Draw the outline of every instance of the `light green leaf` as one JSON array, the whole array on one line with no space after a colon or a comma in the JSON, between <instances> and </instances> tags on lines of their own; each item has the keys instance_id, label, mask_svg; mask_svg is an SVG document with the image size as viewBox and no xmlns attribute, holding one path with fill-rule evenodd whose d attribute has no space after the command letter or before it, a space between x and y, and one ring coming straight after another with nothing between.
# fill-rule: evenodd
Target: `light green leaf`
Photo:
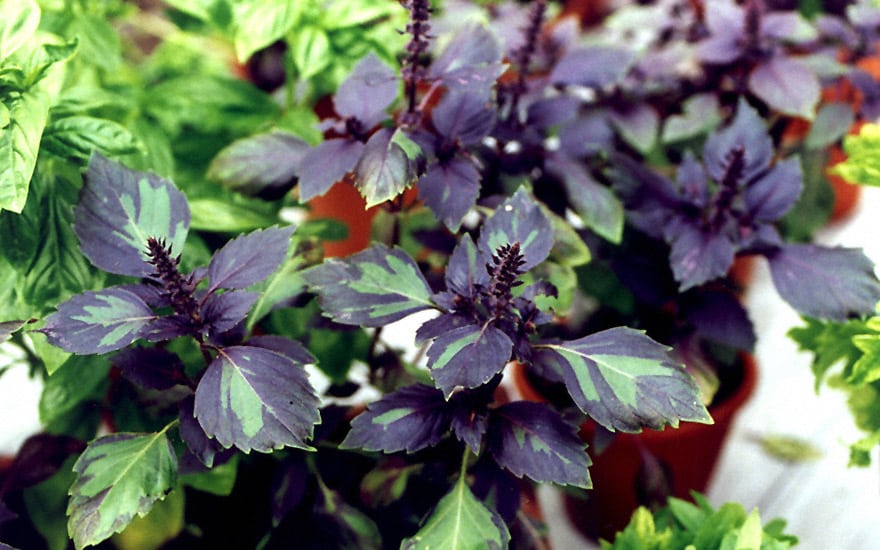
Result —
<instances>
[{"instance_id":1,"label":"light green leaf","mask_svg":"<svg viewBox=\"0 0 880 550\"><path fill-rule=\"evenodd\" d=\"M861 129L858 135L849 135L844 138L843 148L849 159L833 167L833 172L850 182L865 185L880 186L880 157L877 153L880 148L880 125L874 124L866 124Z\"/></svg>"},{"instance_id":2,"label":"light green leaf","mask_svg":"<svg viewBox=\"0 0 880 550\"><path fill-rule=\"evenodd\" d=\"M78 41L82 58L88 59L88 62L106 70L114 70L119 66L122 60L122 48L119 34L110 22L102 16L86 13L75 15L72 20L68 29L67 36L75 37Z\"/></svg>"},{"instance_id":3,"label":"light green leaf","mask_svg":"<svg viewBox=\"0 0 880 550\"><path fill-rule=\"evenodd\" d=\"M431 550L436 549L453 550L495 548L506 548L510 539L510 535L505 524L475 496L466 483L465 476L461 476L451 491L441 499L425 523L414 536L404 540L401 545L401 549L410 550L418 549Z\"/></svg>"},{"instance_id":4,"label":"light green leaf","mask_svg":"<svg viewBox=\"0 0 880 550\"><path fill-rule=\"evenodd\" d=\"M86 164L94 151L100 152L106 156L117 156L140 152L140 144L128 129L113 121L105 119L81 115L67 117L52 121L45 129L42 144L43 148L63 158L71 158Z\"/></svg>"},{"instance_id":5,"label":"light green leaf","mask_svg":"<svg viewBox=\"0 0 880 550\"><path fill-rule=\"evenodd\" d=\"M68 414L76 407L85 402L92 400L96 403L105 397L110 364L106 357L98 355L80 356L73 355L45 380L38 407L40 422L45 425L50 425L60 418Z\"/></svg>"},{"instance_id":6,"label":"light green leaf","mask_svg":"<svg viewBox=\"0 0 880 550\"><path fill-rule=\"evenodd\" d=\"M35 168L41 137L48 118L49 98L43 91L31 90L14 99L8 105L10 123L0 134L0 212L4 209L20 213L24 207L27 198L29 185Z\"/></svg>"},{"instance_id":7,"label":"light green leaf","mask_svg":"<svg viewBox=\"0 0 880 550\"><path fill-rule=\"evenodd\" d=\"M735 550L757 550L761 548L763 536L763 530L760 516L757 507L748 515L737 536Z\"/></svg>"},{"instance_id":8,"label":"light green leaf","mask_svg":"<svg viewBox=\"0 0 880 550\"><path fill-rule=\"evenodd\" d=\"M205 231L239 233L267 227L274 224L278 223L278 216L265 201L254 199L248 199L242 196L227 200L222 196L217 197L204 197L190 198L189 203L192 217L190 225L192 229Z\"/></svg>"},{"instance_id":9,"label":"light green leaf","mask_svg":"<svg viewBox=\"0 0 880 550\"><path fill-rule=\"evenodd\" d=\"M39 6L35 0L0 0L0 50L0 60L4 60L24 44L36 31L39 24L41 14Z\"/></svg>"},{"instance_id":10,"label":"light green leaf","mask_svg":"<svg viewBox=\"0 0 880 550\"><path fill-rule=\"evenodd\" d=\"M236 55L239 62L243 63L247 61L252 54L282 38L297 24L307 3L301 0L295 1L265 2L238 2L235 8L235 22L236 26L234 39ZM302 32L298 26L295 33Z\"/></svg>"},{"instance_id":11,"label":"light green leaf","mask_svg":"<svg viewBox=\"0 0 880 550\"><path fill-rule=\"evenodd\" d=\"M322 72L331 62L333 58L333 53L328 36L323 30L312 26L308 26L296 29L291 38L291 54L301 80L306 80Z\"/></svg>"},{"instance_id":12,"label":"light green leaf","mask_svg":"<svg viewBox=\"0 0 880 550\"><path fill-rule=\"evenodd\" d=\"M801 351L808 351L814 354L811 368L816 378L815 390L818 391L827 372L835 365L842 365L845 372L851 372L855 362L861 358L863 352L855 345L854 340L859 335L868 335L872 334L871 328L867 327L864 321L855 319L844 322L824 321L805 317L806 326L796 327L789 330L788 335L798 346Z\"/></svg>"},{"instance_id":13,"label":"light green leaf","mask_svg":"<svg viewBox=\"0 0 880 550\"><path fill-rule=\"evenodd\" d=\"M173 539L179 535L185 526L185 492L179 489L173 491L165 498L155 503L146 516L134 518L130 524L120 533L114 535L112 539L113 543L118 550L157 550L165 543Z\"/></svg>"},{"instance_id":14,"label":"light green leaf","mask_svg":"<svg viewBox=\"0 0 880 550\"><path fill-rule=\"evenodd\" d=\"M186 486L215 495L222 496L229 496L233 490L237 477L239 458L240 454L234 454L230 459L222 464L216 464L211 468L205 471L189 473L181 476L181 482Z\"/></svg>"},{"instance_id":15,"label":"light green leaf","mask_svg":"<svg viewBox=\"0 0 880 550\"><path fill-rule=\"evenodd\" d=\"M166 434L167 428L152 434L120 433L100 438L90 443L73 467L77 477L69 493L71 497L68 506L68 531L77 549L96 544L123 530L137 515L142 517L148 513L155 502L164 498L176 484L177 474L177 459Z\"/></svg>"}]
</instances>

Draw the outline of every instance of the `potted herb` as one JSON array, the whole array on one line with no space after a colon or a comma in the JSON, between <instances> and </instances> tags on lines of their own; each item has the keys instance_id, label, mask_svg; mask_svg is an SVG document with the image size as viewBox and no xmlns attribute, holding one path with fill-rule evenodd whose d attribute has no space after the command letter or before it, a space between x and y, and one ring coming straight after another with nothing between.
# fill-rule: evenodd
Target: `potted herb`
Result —
<instances>
[{"instance_id":1,"label":"potted herb","mask_svg":"<svg viewBox=\"0 0 880 550\"><path fill-rule=\"evenodd\" d=\"M271 7L255 2L219 2L211 9L174 1L160 11L123 5L18 8L11 49L32 48L24 58L0 52L12 84L2 89L11 120L24 129L22 100L43 100L46 114L9 146L29 150L27 168L7 176L17 194L0 218L12 244L2 250L18 312L7 312L5 330L27 347L47 386L41 410L48 432L28 447L4 498L4 538L23 547L42 537L51 545L84 547L110 540L118 546L369 547L541 542L540 530L522 511L536 482L589 490L596 445L576 435L586 417L609 433L712 422L702 379L720 378L755 341L748 318L725 277L737 255L767 257L781 295L804 314L833 319L864 312L880 297L880 285L861 252L796 242L811 231L785 231L781 221L798 204L806 168L779 143L790 117L817 118L819 82L838 77L822 47L837 38L793 12L767 12L759 4L707 3L662 13L644 48L622 48L605 32L624 29L634 10L588 34L546 2L485 8L468 2L409 0L404 5L331 3L331 19L316 1ZM367 247L343 258L331 258L321 223L292 223L290 213L343 185L375 212ZM545 404L509 399L501 380L519 363L557 391ZM110 56L76 53L91 24L115 49ZM394 345L398 322L415 323L414 356ZM143 40L149 45L124 54L116 28ZM284 79L259 79L260 61L281 63ZM393 53L375 37L390 29L406 31ZM228 75L232 58L249 63L251 83ZM777 89L789 77L811 83L802 90ZM55 36L47 42L35 30L41 25ZM102 140L87 141L95 125Z\"/></svg>"}]
</instances>

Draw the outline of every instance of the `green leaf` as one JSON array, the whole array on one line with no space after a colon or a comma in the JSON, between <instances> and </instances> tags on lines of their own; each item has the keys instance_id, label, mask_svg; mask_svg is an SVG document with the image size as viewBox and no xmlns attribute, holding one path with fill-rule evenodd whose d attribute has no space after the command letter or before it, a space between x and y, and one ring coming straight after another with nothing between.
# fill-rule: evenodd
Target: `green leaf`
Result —
<instances>
[{"instance_id":1,"label":"green leaf","mask_svg":"<svg viewBox=\"0 0 880 550\"><path fill-rule=\"evenodd\" d=\"M37 485L24 489L23 496L29 519L46 541L49 550L67 550L69 546L69 539L67 534L65 510L68 502L68 490L76 478L72 468L76 457L69 457L57 472Z\"/></svg>"},{"instance_id":2,"label":"green leaf","mask_svg":"<svg viewBox=\"0 0 880 550\"><path fill-rule=\"evenodd\" d=\"M19 48L36 32L40 19L40 8L35 0L0 0L0 41L0 60L4 60Z\"/></svg>"},{"instance_id":3,"label":"green leaf","mask_svg":"<svg viewBox=\"0 0 880 550\"><path fill-rule=\"evenodd\" d=\"M94 151L98 151L106 156L116 156L136 153L142 150L138 141L125 127L111 120L87 116L70 116L53 121L45 128L42 144L43 148L63 158L68 158L77 160L84 164L88 161Z\"/></svg>"},{"instance_id":4,"label":"green leaf","mask_svg":"<svg viewBox=\"0 0 880 550\"><path fill-rule=\"evenodd\" d=\"M285 2L238 2L235 6L235 28L234 44L237 58L239 62L244 63L257 51L270 45L285 36L298 22L307 3L303 1ZM297 26L296 33L297 37L304 30Z\"/></svg>"},{"instance_id":5,"label":"green leaf","mask_svg":"<svg viewBox=\"0 0 880 550\"><path fill-rule=\"evenodd\" d=\"M73 467L77 477L69 493L71 497L68 507L68 531L77 549L96 544L123 530L136 516L145 516L156 501L164 498L176 484L177 472L177 460L165 430L150 434L120 433L103 437L91 442Z\"/></svg>"},{"instance_id":6,"label":"green leaf","mask_svg":"<svg viewBox=\"0 0 880 550\"><path fill-rule=\"evenodd\" d=\"M873 334L869 335L857 335L853 337L852 342L854 346L860 350L863 354L855 363L849 375L846 379L846 383L857 385L868 384L875 381L880 380L880 334Z\"/></svg>"},{"instance_id":7,"label":"green leaf","mask_svg":"<svg viewBox=\"0 0 880 550\"><path fill-rule=\"evenodd\" d=\"M118 550L157 550L165 543L173 539L179 535L185 526L185 491L177 489L173 491L165 498L155 503L146 516L134 518L130 524L120 533L113 536L112 541Z\"/></svg>"},{"instance_id":8,"label":"green leaf","mask_svg":"<svg viewBox=\"0 0 880 550\"><path fill-rule=\"evenodd\" d=\"M422 549L426 550L433 549L462 550L463 549L506 548L511 536L505 524L475 496L466 483L465 476L461 476L450 492L441 499L424 524L416 534L402 542L401 548L407 550Z\"/></svg>"},{"instance_id":9,"label":"green leaf","mask_svg":"<svg viewBox=\"0 0 880 550\"><path fill-rule=\"evenodd\" d=\"M263 228L278 223L278 217L274 207L270 204L257 199L252 199L239 195L234 197L230 195L216 197L196 197L189 200L190 211L192 218L189 226L194 230L237 233Z\"/></svg>"},{"instance_id":10,"label":"green leaf","mask_svg":"<svg viewBox=\"0 0 880 550\"><path fill-rule=\"evenodd\" d=\"M383 548L380 530L374 521L367 515L345 501L340 494L329 489L321 483L321 492L315 507L315 513L320 524L330 527L329 540L323 539L329 544L331 540L333 547L363 550L379 550Z\"/></svg>"},{"instance_id":11,"label":"green leaf","mask_svg":"<svg viewBox=\"0 0 880 550\"><path fill-rule=\"evenodd\" d=\"M340 323L364 326L381 326L402 319L412 313L434 307L431 290L414 260L400 248L391 249L381 244L374 244L370 248L344 259L330 259L321 264L302 273L312 290L318 294L320 303L325 315Z\"/></svg>"},{"instance_id":12,"label":"green leaf","mask_svg":"<svg viewBox=\"0 0 880 550\"><path fill-rule=\"evenodd\" d=\"M800 350L812 352L814 356L811 368L816 378L815 387L817 393L828 370L836 364L843 364L845 372L851 371L853 365L861 357L863 352L854 344L854 338L859 335L873 334L863 320L849 320L845 322L825 321L809 318L803 318L807 326L791 328L787 334L798 346Z\"/></svg>"},{"instance_id":13,"label":"green leaf","mask_svg":"<svg viewBox=\"0 0 880 550\"><path fill-rule=\"evenodd\" d=\"M222 496L228 496L232 493L237 477L239 458L239 454L234 454L230 459L222 464L217 464L205 471L186 474L181 476L181 483L186 486L215 495Z\"/></svg>"},{"instance_id":14,"label":"green leaf","mask_svg":"<svg viewBox=\"0 0 880 550\"><path fill-rule=\"evenodd\" d=\"M305 292L307 283L300 273L303 267L309 263L307 259L301 256L295 256L284 263L266 282L258 285L261 294L251 309L247 322L247 329L252 330L255 325L278 305L293 297Z\"/></svg>"},{"instance_id":15,"label":"green leaf","mask_svg":"<svg viewBox=\"0 0 880 550\"><path fill-rule=\"evenodd\" d=\"M290 47L293 61L297 68L300 80L306 80L322 72L333 61L333 53L328 36L322 29L311 26L305 26L296 30L291 39Z\"/></svg>"},{"instance_id":16,"label":"green leaf","mask_svg":"<svg viewBox=\"0 0 880 550\"><path fill-rule=\"evenodd\" d=\"M73 355L45 380L38 407L40 421L45 425L53 424L57 420L68 414L77 406L92 401L99 403L105 396L109 378L110 364L106 357L98 355L82 356Z\"/></svg>"},{"instance_id":17,"label":"green leaf","mask_svg":"<svg viewBox=\"0 0 880 550\"><path fill-rule=\"evenodd\" d=\"M619 243L622 237L624 221L624 210L621 202L609 187L598 182L579 164L563 158L556 158L548 162L548 169L553 171L561 177L572 206L576 213L590 229L603 238L614 243Z\"/></svg>"},{"instance_id":18,"label":"green leaf","mask_svg":"<svg viewBox=\"0 0 880 550\"><path fill-rule=\"evenodd\" d=\"M111 71L118 68L122 60L122 46L119 34L110 22L104 16L87 13L81 13L74 16L67 31L66 35L77 39L79 44L81 57L87 59L89 63L106 70Z\"/></svg>"},{"instance_id":19,"label":"green leaf","mask_svg":"<svg viewBox=\"0 0 880 550\"><path fill-rule=\"evenodd\" d=\"M846 103L828 103L820 106L815 119L812 123L803 145L809 149L816 149L828 147L847 135L854 122L855 118L853 107Z\"/></svg>"},{"instance_id":20,"label":"green leaf","mask_svg":"<svg viewBox=\"0 0 880 550\"><path fill-rule=\"evenodd\" d=\"M43 91L31 90L14 99L8 105L10 124L0 132L0 212L4 209L20 213L24 207L28 194L28 189L34 170L42 134L48 118L49 98Z\"/></svg>"},{"instance_id":21,"label":"green leaf","mask_svg":"<svg viewBox=\"0 0 880 550\"><path fill-rule=\"evenodd\" d=\"M763 530L760 516L757 509L753 509L753 511L748 515L737 536L734 550L756 550L761 548L763 536Z\"/></svg>"}]
</instances>

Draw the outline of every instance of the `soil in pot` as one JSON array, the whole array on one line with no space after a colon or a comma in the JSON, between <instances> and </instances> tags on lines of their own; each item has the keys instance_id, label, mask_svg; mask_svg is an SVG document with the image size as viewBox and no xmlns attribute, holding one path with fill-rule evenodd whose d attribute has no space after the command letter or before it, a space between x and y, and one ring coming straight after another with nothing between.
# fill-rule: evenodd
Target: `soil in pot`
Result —
<instances>
[{"instance_id":1,"label":"soil in pot","mask_svg":"<svg viewBox=\"0 0 880 550\"><path fill-rule=\"evenodd\" d=\"M590 420L581 425L581 436L590 445L589 452L593 463L589 470L594 485L591 490L565 493L565 509L574 527L589 538L613 540L614 535L627 524L634 510L640 505L651 505L653 500L673 496L689 500L691 491L705 492L709 483L736 415L754 391L757 379L757 369L753 357L743 354L741 363L743 367L721 386L733 388L725 394L721 394L709 409L715 423L711 425L682 422L677 429L668 428L661 431L647 430L639 434L611 434ZM524 376L525 369L517 365L514 371L514 380L524 399L544 400Z\"/></svg>"}]
</instances>

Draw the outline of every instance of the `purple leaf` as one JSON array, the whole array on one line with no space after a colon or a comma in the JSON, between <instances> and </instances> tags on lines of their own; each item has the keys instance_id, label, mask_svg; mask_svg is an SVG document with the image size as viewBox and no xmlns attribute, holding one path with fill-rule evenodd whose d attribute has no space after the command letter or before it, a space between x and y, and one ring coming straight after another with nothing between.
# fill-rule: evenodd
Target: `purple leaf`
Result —
<instances>
[{"instance_id":1,"label":"purple leaf","mask_svg":"<svg viewBox=\"0 0 880 550\"><path fill-rule=\"evenodd\" d=\"M547 482L586 488L592 487L588 469L591 463L583 442L577 435L575 426L567 423L559 414L543 404L521 401L503 405L492 412L488 443L488 449L498 464L518 477L526 476L537 482Z\"/></svg>"},{"instance_id":2,"label":"purple leaf","mask_svg":"<svg viewBox=\"0 0 880 550\"><path fill-rule=\"evenodd\" d=\"M541 210L538 202L531 198L524 189L520 187L515 194L504 202L483 225L478 242L478 247L486 257L491 257L499 247L519 242L521 251L526 261L521 269L528 270L544 260L549 255L554 243L553 229L550 222Z\"/></svg>"},{"instance_id":3,"label":"purple leaf","mask_svg":"<svg viewBox=\"0 0 880 550\"><path fill-rule=\"evenodd\" d=\"M597 114L590 114L575 119L561 128L559 135L561 147L561 151L571 158L579 158L606 150L611 147L614 135L607 117Z\"/></svg>"},{"instance_id":4,"label":"purple leaf","mask_svg":"<svg viewBox=\"0 0 880 550\"><path fill-rule=\"evenodd\" d=\"M451 429L458 440L466 444L477 457L480 453L483 437L487 430L489 425L489 417L484 413L476 413L469 407L457 407L454 412L451 418Z\"/></svg>"},{"instance_id":5,"label":"purple leaf","mask_svg":"<svg viewBox=\"0 0 880 550\"><path fill-rule=\"evenodd\" d=\"M709 136L704 147L703 159L708 172L716 182L722 182L730 165L732 151L739 150L743 151L743 166L739 180L742 184L753 178L768 168L774 154L773 142L768 134L763 119L744 99L740 99L735 117L729 126Z\"/></svg>"},{"instance_id":6,"label":"purple leaf","mask_svg":"<svg viewBox=\"0 0 880 550\"><path fill-rule=\"evenodd\" d=\"M437 444L448 432L450 424L450 417L444 395L436 389L427 385L418 384L402 388L369 405L367 411L361 414L352 421L352 429L342 443L342 447L388 452L404 451L411 453Z\"/></svg>"},{"instance_id":7,"label":"purple leaf","mask_svg":"<svg viewBox=\"0 0 880 550\"><path fill-rule=\"evenodd\" d=\"M287 446L305 449L312 449L305 441L312 436L314 425L319 422L319 402L309 382L305 370L288 357L264 348L249 346L233 346L219 349L217 356L205 372L196 390L194 413L205 433L227 448L233 445L244 452L252 450L267 452Z\"/></svg>"},{"instance_id":8,"label":"purple leaf","mask_svg":"<svg viewBox=\"0 0 880 550\"><path fill-rule=\"evenodd\" d=\"M430 164L427 172L419 181L419 197L444 224L452 231L457 231L460 226L462 219L475 204L479 194L481 175L472 161L461 157L456 157L446 162Z\"/></svg>"},{"instance_id":9,"label":"purple leaf","mask_svg":"<svg viewBox=\"0 0 880 550\"><path fill-rule=\"evenodd\" d=\"M219 288L228 289L241 289L261 281L273 273L285 259L294 227L288 226L283 228L273 227L255 231L232 240L214 254L209 265L208 272L210 283L207 293L211 293Z\"/></svg>"},{"instance_id":10,"label":"purple leaf","mask_svg":"<svg viewBox=\"0 0 880 550\"><path fill-rule=\"evenodd\" d=\"M432 111L431 116L434 126L441 136L452 142L457 141L466 146L478 144L488 134L495 122L495 113L490 96L472 92L454 91L444 95L440 101Z\"/></svg>"},{"instance_id":11,"label":"purple leaf","mask_svg":"<svg viewBox=\"0 0 880 550\"><path fill-rule=\"evenodd\" d=\"M774 56L754 69L749 77L748 84L749 89L772 108L782 113L813 120L821 93L821 85L816 74L805 65L790 57Z\"/></svg>"},{"instance_id":12,"label":"purple leaf","mask_svg":"<svg viewBox=\"0 0 880 550\"><path fill-rule=\"evenodd\" d=\"M485 267L489 260L474 244L469 234L464 234L450 256L445 275L446 286L451 291L461 296L472 298L476 296L479 287L486 287L491 279Z\"/></svg>"},{"instance_id":13,"label":"purple leaf","mask_svg":"<svg viewBox=\"0 0 880 550\"><path fill-rule=\"evenodd\" d=\"M353 171L364 151L364 144L358 141L346 139L329 139L306 153L301 161L299 171L299 192L301 201L307 201L314 197L323 195L337 182L342 180L349 173Z\"/></svg>"},{"instance_id":14,"label":"purple leaf","mask_svg":"<svg viewBox=\"0 0 880 550\"><path fill-rule=\"evenodd\" d=\"M875 276L873 263L858 249L837 247L831 248L805 244L787 244L768 256L772 280L781 297L803 315L824 319L843 321L852 313L868 315L874 313L876 304L880 299L880 283Z\"/></svg>"},{"instance_id":15,"label":"purple leaf","mask_svg":"<svg viewBox=\"0 0 880 550\"><path fill-rule=\"evenodd\" d=\"M283 336L275 335L261 335L250 338L246 343L250 346L261 347L278 353L298 364L303 365L315 364L316 360L303 344L295 340Z\"/></svg>"},{"instance_id":16,"label":"purple leaf","mask_svg":"<svg viewBox=\"0 0 880 550\"><path fill-rule=\"evenodd\" d=\"M334 99L335 110L342 118L353 118L357 120L367 129L371 128L380 122L384 116L384 111L393 103L397 96L399 84L394 71L379 59L374 53L370 53L356 64L349 76L339 86Z\"/></svg>"},{"instance_id":17,"label":"purple leaf","mask_svg":"<svg viewBox=\"0 0 880 550\"><path fill-rule=\"evenodd\" d=\"M72 353L83 354L105 353L123 348L144 335L150 325L157 317L142 299L130 291L120 288L113 287L98 291L91 291L75 296L58 306L57 311L48 317L46 325L42 330L47 336L50 343Z\"/></svg>"},{"instance_id":18,"label":"purple leaf","mask_svg":"<svg viewBox=\"0 0 880 550\"><path fill-rule=\"evenodd\" d=\"M413 313L434 307L431 290L414 260L400 248L392 249L380 244L375 244L368 249L343 259L328 259L322 264L306 271L302 274L313 292L317 292L322 311L336 322L353 325L378 327L400 320Z\"/></svg>"},{"instance_id":19,"label":"purple leaf","mask_svg":"<svg viewBox=\"0 0 880 550\"><path fill-rule=\"evenodd\" d=\"M416 343L419 345L435 338L459 328L473 325L472 317L467 315L451 313L447 313L435 318L427 321L420 326L416 333Z\"/></svg>"},{"instance_id":20,"label":"purple leaf","mask_svg":"<svg viewBox=\"0 0 880 550\"><path fill-rule=\"evenodd\" d=\"M428 78L441 80L449 89L490 89L506 68L502 61L503 53L501 44L497 36L483 25L471 22L465 24L458 29L445 48L429 67Z\"/></svg>"},{"instance_id":21,"label":"purple leaf","mask_svg":"<svg viewBox=\"0 0 880 550\"><path fill-rule=\"evenodd\" d=\"M769 172L750 184L745 191L744 197L747 209L754 220L758 221L771 222L778 220L796 203L803 189L803 176L800 159L796 156L778 162Z\"/></svg>"},{"instance_id":22,"label":"purple leaf","mask_svg":"<svg viewBox=\"0 0 880 550\"><path fill-rule=\"evenodd\" d=\"M214 293L208 296L201 308L201 315L206 325L210 327L213 334L220 334L233 328L246 317L248 312L255 301L259 298L260 294L256 292L236 290L223 293Z\"/></svg>"},{"instance_id":23,"label":"purple leaf","mask_svg":"<svg viewBox=\"0 0 880 550\"><path fill-rule=\"evenodd\" d=\"M213 467L215 457L225 449L215 440L208 437L195 417L194 412L194 397L190 396L180 402L179 409L179 415L180 423L179 427L180 435L190 452L203 464L209 468Z\"/></svg>"},{"instance_id":24,"label":"purple leaf","mask_svg":"<svg viewBox=\"0 0 880 550\"><path fill-rule=\"evenodd\" d=\"M649 153L654 147L659 135L660 121L659 116L654 108L646 104L637 104L620 110L610 110L608 114L609 119L624 140L642 153Z\"/></svg>"},{"instance_id":25,"label":"purple leaf","mask_svg":"<svg viewBox=\"0 0 880 550\"><path fill-rule=\"evenodd\" d=\"M604 46L594 46L586 48L574 48L568 51L556 65L549 76L550 81L555 84L587 86L593 88L603 88L612 86L620 82L629 70L635 60L635 56L629 49Z\"/></svg>"},{"instance_id":26,"label":"purple leaf","mask_svg":"<svg viewBox=\"0 0 880 550\"><path fill-rule=\"evenodd\" d=\"M186 381L183 363L176 354L160 348L150 347L133 347L121 351L112 357L111 364L120 369L124 377L145 388L160 390L165 390Z\"/></svg>"},{"instance_id":27,"label":"purple leaf","mask_svg":"<svg viewBox=\"0 0 880 550\"><path fill-rule=\"evenodd\" d=\"M300 162L309 150L309 145L290 132L276 129L266 133L259 134L235 141L220 151L212 161L207 174L209 178L239 192L252 195L286 189L292 186L299 171Z\"/></svg>"},{"instance_id":28,"label":"purple leaf","mask_svg":"<svg viewBox=\"0 0 880 550\"><path fill-rule=\"evenodd\" d=\"M572 341L534 345L533 361L563 374L563 380L575 404L586 414L611 431L638 432L644 427L659 429L668 424L676 428L681 420L705 423L713 423L711 417L701 402L698 388L682 366L673 362L668 353L669 349L653 340L640 331L624 327L616 327Z\"/></svg>"},{"instance_id":29,"label":"purple leaf","mask_svg":"<svg viewBox=\"0 0 880 550\"><path fill-rule=\"evenodd\" d=\"M441 389L446 397L450 396L457 387L474 388L486 383L502 370L511 357L513 341L502 331L488 323L483 325L467 325L442 334L435 338L427 352L428 364L437 387Z\"/></svg>"},{"instance_id":30,"label":"purple leaf","mask_svg":"<svg viewBox=\"0 0 880 550\"><path fill-rule=\"evenodd\" d=\"M665 237L671 248L669 260L676 280L680 285L681 292L727 274L733 262L736 251L733 244L725 234L700 228L699 221L692 221L679 218L671 218L665 230Z\"/></svg>"},{"instance_id":31,"label":"purple leaf","mask_svg":"<svg viewBox=\"0 0 880 550\"><path fill-rule=\"evenodd\" d=\"M696 333L703 338L715 341L739 350L753 351L756 340L754 329L740 298L736 296L731 292L707 290L698 294L695 302L687 304L683 309L683 313L689 323L694 325Z\"/></svg>"},{"instance_id":32,"label":"purple leaf","mask_svg":"<svg viewBox=\"0 0 880 550\"><path fill-rule=\"evenodd\" d=\"M682 161L676 173L676 182L679 188L682 198L689 203L700 208L705 208L709 203L709 179L703 167L694 157L690 150L686 151Z\"/></svg>"},{"instance_id":33,"label":"purple leaf","mask_svg":"<svg viewBox=\"0 0 880 550\"><path fill-rule=\"evenodd\" d=\"M731 2L713 2L706 5L705 16L706 23L711 35L697 44L696 52L699 59L708 63L721 64L729 63L739 58L742 53L739 43L744 32L745 22L745 13L742 7L736 5Z\"/></svg>"},{"instance_id":34,"label":"purple leaf","mask_svg":"<svg viewBox=\"0 0 880 550\"><path fill-rule=\"evenodd\" d=\"M354 169L356 185L366 201L367 208L394 198L401 194L405 189L414 183L418 176L418 161L421 154L421 148L400 129L394 130L383 128L372 135L366 144L363 153Z\"/></svg>"},{"instance_id":35,"label":"purple leaf","mask_svg":"<svg viewBox=\"0 0 880 550\"><path fill-rule=\"evenodd\" d=\"M96 153L91 158L86 176L86 182L81 191L78 203L74 210L74 230L80 241L83 254L96 266L111 273L141 277L151 274L154 268L147 263L146 246L148 237L164 239L177 254L183 250L190 222L190 212L185 196L168 181L156 175L133 171Z\"/></svg>"}]
</instances>

